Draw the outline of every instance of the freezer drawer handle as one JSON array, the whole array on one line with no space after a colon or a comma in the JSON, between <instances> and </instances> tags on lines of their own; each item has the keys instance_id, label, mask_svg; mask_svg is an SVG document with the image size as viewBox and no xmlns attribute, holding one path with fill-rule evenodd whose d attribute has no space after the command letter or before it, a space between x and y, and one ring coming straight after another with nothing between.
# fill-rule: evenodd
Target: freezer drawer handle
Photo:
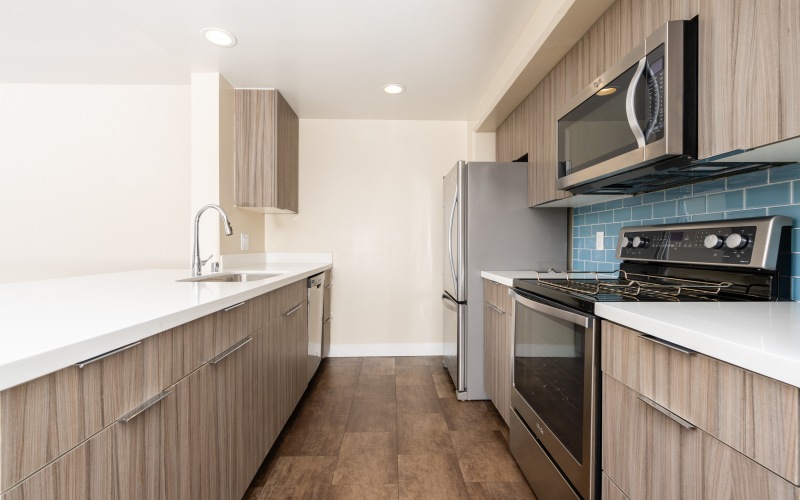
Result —
<instances>
[{"instance_id":1,"label":"freezer drawer handle","mask_svg":"<svg viewBox=\"0 0 800 500\"><path fill-rule=\"evenodd\" d=\"M647 334L639 334L639 337L645 340L658 344L687 355L691 355L696 354L696 351L691 350L681 346L652 336Z\"/></svg>"},{"instance_id":2,"label":"freezer drawer handle","mask_svg":"<svg viewBox=\"0 0 800 500\"><path fill-rule=\"evenodd\" d=\"M694 430L697 428L694 425L672 412L646 397L640 394L637 398L641 401L664 415L677 423L683 427L688 430Z\"/></svg>"}]
</instances>

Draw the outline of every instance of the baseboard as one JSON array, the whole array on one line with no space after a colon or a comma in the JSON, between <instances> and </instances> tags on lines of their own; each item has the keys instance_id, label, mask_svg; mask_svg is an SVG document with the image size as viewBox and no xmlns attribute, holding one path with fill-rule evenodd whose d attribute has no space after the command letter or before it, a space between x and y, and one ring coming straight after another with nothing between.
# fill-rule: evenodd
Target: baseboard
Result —
<instances>
[{"instance_id":1,"label":"baseboard","mask_svg":"<svg viewBox=\"0 0 800 500\"><path fill-rule=\"evenodd\" d=\"M436 343L404 343L370 344L347 344L331 345L329 357L369 357L392 356L441 356L443 351L442 343L438 342Z\"/></svg>"}]
</instances>

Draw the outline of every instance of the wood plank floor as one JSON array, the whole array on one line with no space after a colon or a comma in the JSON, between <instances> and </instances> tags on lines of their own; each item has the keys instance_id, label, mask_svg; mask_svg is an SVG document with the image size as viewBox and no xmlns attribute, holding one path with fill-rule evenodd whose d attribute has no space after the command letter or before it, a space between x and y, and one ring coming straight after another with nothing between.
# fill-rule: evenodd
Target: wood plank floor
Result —
<instances>
[{"instance_id":1,"label":"wood plank floor","mask_svg":"<svg viewBox=\"0 0 800 500\"><path fill-rule=\"evenodd\" d=\"M535 499L507 447L508 429L490 401L459 401L455 399L454 387L439 357L386 357L382 358L329 358L324 360L292 417L259 470L244 498L248 500L262 500L278 498L337 499L459 498L486 499Z\"/></svg>"}]
</instances>

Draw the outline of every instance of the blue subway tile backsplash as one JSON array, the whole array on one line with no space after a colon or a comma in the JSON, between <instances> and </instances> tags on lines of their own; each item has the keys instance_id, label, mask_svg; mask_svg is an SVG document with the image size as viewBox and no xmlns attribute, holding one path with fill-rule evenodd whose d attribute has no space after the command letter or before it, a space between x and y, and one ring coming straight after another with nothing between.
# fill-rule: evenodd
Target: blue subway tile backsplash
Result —
<instances>
[{"instance_id":1,"label":"blue subway tile backsplash","mask_svg":"<svg viewBox=\"0 0 800 500\"><path fill-rule=\"evenodd\" d=\"M608 271L618 268L619 262L614 258L619 232L622 227L754 217L769 215L785 215L793 218L792 261L792 298L800 301L800 163L772 168L636 196L578 207L573 210L573 269L589 271ZM596 250L596 234L599 230L604 232L604 250Z\"/></svg>"}]
</instances>

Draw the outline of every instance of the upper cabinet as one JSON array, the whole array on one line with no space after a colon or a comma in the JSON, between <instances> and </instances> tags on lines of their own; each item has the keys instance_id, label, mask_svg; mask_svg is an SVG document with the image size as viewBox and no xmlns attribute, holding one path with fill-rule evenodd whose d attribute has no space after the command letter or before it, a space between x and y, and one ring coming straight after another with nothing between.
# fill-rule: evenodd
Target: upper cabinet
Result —
<instances>
[{"instance_id":1,"label":"upper cabinet","mask_svg":"<svg viewBox=\"0 0 800 500\"><path fill-rule=\"evenodd\" d=\"M270 213L298 213L298 171L299 121L297 116L279 92L273 89L236 89L235 97L235 206Z\"/></svg>"},{"instance_id":2,"label":"upper cabinet","mask_svg":"<svg viewBox=\"0 0 800 500\"><path fill-rule=\"evenodd\" d=\"M794 111L800 106L800 52L796 48L800 42L800 10L797 0L631 0L617 0L496 131L497 160L506 162L520 157L519 135L528 134L527 150L529 162L529 206L536 206L562 199L570 194L555 189L556 160L556 114L563 104L667 21L699 17L698 88L698 157L706 158L737 149L751 148L800 135L800 115Z\"/></svg>"}]
</instances>

